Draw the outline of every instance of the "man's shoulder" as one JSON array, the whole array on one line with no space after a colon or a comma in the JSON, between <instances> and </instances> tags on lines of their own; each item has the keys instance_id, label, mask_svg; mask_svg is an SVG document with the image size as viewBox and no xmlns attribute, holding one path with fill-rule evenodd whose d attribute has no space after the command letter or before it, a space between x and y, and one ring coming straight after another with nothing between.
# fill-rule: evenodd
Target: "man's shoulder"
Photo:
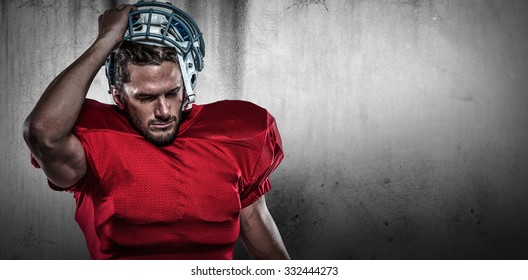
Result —
<instances>
[{"instance_id":1,"label":"man's shoulder","mask_svg":"<svg viewBox=\"0 0 528 280\"><path fill-rule=\"evenodd\" d=\"M213 103L202 105L204 108L212 113L219 114L221 113L227 117L242 117L244 120L251 116L257 117L264 117L268 114L267 110L253 103L248 101L238 100L221 100Z\"/></svg>"},{"instance_id":2,"label":"man's shoulder","mask_svg":"<svg viewBox=\"0 0 528 280\"><path fill-rule=\"evenodd\" d=\"M76 127L81 129L96 130L119 130L128 131L130 126L127 125L126 118L118 110L117 106L103 103L92 99L86 98L76 123Z\"/></svg>"},{"instance_id":3,"label":"man's shoulder","mask_svg":"<svg viewBox=\"0 0 528 280\"><path fill-rule=\"evenodd\" d=\"M267 110L253 103L247 101L233 100L224 100L213 103L201 105L201 111L196 123L193 126L192 133L196 136L202 138L230 139L234 140L252 138L261 134L267 130L273 117L269 114Z\"/></svg>"},{"instance_id":4,"label":"man's shoulder","mask_svg":"<svg viewBox=\"0 0 528 280\"><path fill-rule=\"evenodd\" d=\"M114 105L106 104L93 99L86 98L83 104L82 111L86 112L88 111L91 113L106 113L111 110L116 106Z\"/></svg>"}]
</instances>

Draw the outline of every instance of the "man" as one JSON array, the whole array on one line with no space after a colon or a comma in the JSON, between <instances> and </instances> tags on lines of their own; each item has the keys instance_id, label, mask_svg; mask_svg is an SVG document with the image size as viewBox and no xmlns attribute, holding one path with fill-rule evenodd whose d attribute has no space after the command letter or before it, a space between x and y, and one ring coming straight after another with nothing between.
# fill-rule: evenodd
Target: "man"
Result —
<instances>
[{"instance_id":1,"label":"man","mask_svg":"<svg viewBox=\"0 0 528 280\"><path fill-rule=\"evenodd\" d=\"M99 16L99 33L92 46L50 84L24 123L24 137L31 151L34 165L43 169L53 189L73 191L77 206L75 217L86 238L91 257L97 259L233 259L234 244L239 235L251 256L260 259L285 259L289 258L278 231L265 203L264 193L270 189L269 176L283 158L280 138L273 117L263 109L248 102L224 101L206 105L195 105L185 111L194 98L193 87L196 82L196 74L203 66L204 45L199 29L188 15L171 5L144 1L133 5L121 5ZM85 98L89 87L99 69L106 60L111 95L117 106L103 104Z\"/></svg>"}]
</instances>

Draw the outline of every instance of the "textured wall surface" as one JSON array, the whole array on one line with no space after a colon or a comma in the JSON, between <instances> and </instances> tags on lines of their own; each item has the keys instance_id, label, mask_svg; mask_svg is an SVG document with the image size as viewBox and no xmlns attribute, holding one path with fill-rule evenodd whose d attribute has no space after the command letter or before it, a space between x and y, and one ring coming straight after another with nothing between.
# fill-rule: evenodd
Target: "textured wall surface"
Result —
<instances>
[{"instance_id":1,"label":"textured wall surface","mask_svg":"<svg viewBox=\"0 0 528 280\"><path fill-rule=\"evenodd\" d=\"M194 17L205 35L207 52L205 69L197 84L198 104L223 99L245 99L268 108L277 119L286 152L285 160L271 178L275 189L267 195L268 204L292 257L299 259L315 259L528 258L528 109L528 1L469 0L465 1L432 0L327 1L323 0L292 1L175 1ZM28 151L22 139L21 124L51 80L85 50L95 40L97 16L120 1L2 0L1 4L0 73L1 140L0 145L0 259L70 259L89 258L83 237L73 218L75 205L71 194L53 192L47 188L44 174L30 165ZM89 96L110 103L104 74L101 70L90 89ZM236 257L247 257L239 249Z\"/></svg>"}]
</instances>

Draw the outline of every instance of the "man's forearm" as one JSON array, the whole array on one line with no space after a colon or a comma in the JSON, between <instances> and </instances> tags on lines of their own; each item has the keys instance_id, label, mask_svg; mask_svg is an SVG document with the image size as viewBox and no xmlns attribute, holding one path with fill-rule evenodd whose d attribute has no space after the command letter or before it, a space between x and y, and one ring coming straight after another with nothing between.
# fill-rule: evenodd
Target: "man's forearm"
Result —
<instances>
[{"instance_id":1,"label":"man's forearm","mask_svg":"<svg viewBox=\"0 0 528 280\"><path fill-rule=\"evenodd\" d=\"M285 247L278 229L273 219L266 206L264 196L251 205L243 209L241 213L241 236L245 247L249 254L255 259L290 259L289 255Z\"/></svg>"},{"instance_id":2,"label":"man's forearm","mask_svg":"<svg viewBox=\"0 0 528 280\"><path fill-rule=\"evenodd\" d=\"M107 56L112 50L112 46L103 39L99 39L84 53L72 64L53 80L41 97L33 110L26 120L26 129L35 134L39 134L38 136L45 144L50 145L61 140L70 134L84 102L88 90L95 76L103 64Z\"/></svg>"}]
</instances>

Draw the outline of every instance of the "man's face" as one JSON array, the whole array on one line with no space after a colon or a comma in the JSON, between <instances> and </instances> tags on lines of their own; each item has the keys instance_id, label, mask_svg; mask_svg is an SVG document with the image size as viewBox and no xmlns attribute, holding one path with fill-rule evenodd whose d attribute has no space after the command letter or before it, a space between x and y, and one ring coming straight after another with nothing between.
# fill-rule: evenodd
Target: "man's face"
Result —
<instances>
[{"instance_id":1,"label":"man's face","mask_svg":"<svg viewBox=\"0 0 528 280\"><path fill-rule=\"evenodd\" d=\"M130 82L124 84L121 93L114 94L114 99L119 108L126 111L131 122L135 129L149 141L158 146L163 146L171 144L176 137L181 119L182 115L183 93L184 88L180 69L176 63L170 62L164 62L160 65L143 65L141 66L128 63L128 68L130 75Z\"/></svg>"}]
</instances>

